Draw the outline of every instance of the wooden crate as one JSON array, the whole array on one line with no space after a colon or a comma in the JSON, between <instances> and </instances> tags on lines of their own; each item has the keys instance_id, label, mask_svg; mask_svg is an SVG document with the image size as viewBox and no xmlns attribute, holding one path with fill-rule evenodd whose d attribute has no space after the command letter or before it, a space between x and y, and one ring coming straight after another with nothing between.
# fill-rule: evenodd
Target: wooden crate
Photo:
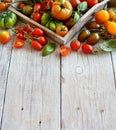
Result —
<instances>
[{"instance_id":1,"label":"wooden crate","mask_svg":"<svg viewBox=\"0 0 116 130\"><path fill-rule=\"evenodd\" d=\"M109 0L103 0L105 1L101 2L98 4L94 6L85 13L78 21L69 31L64 37L58 35L54 32L50 30L42 25L32 20L28 17L16 10L14 7L16 7L16 4L13 4L13 5L9 7L9 11L10 10L16 13L19 17L20 18L24 21L24 22L29 23L35 26L39 27L44 30L44 31L48 37L52 39L54 41L60 44L65 44L69 41L70 41L73 36L83 27L85 23L91 19L95 12L96 12L104 8L105 8L106 5Z\"/></svg>"}]
</instances>

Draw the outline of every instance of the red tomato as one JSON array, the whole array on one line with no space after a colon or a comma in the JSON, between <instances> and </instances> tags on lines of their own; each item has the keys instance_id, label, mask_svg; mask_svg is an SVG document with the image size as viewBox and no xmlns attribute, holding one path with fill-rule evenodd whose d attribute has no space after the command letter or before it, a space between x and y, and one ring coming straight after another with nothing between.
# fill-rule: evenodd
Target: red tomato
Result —
<instances>
[{"instance_id":1,"label":"red tomato","mask_svg":"<svg viewBox=\"0 0 116 130\"><path fill-rule=\"evenodd\" d=\"M34 5L34 9L33 12L40 12L42 9L42 4L41 3L37 3Z\"/></svg>"},{"instance_id":2,"label":"red tomato","mask_svg":"<svg viewBox=\"0 0 116 130\"><path fill-rule=\"evenodd\" d=\"M43 47L42 46L38 41L34 40L32 42L31 40L31 45L34 49L38 50L42 50Z\"/></svg>"},{"instance_id":3,"label":"red tomato","mask_svg":"<svg viewBox=\"0 0 116 130\"><path fill-rule=\"evenodd\" d=\"M80 41L76 40L72 40L70 43L70 48L71 46L72 50L77 51L81 46L81 45Z\"/></svg>"},{"instance_id":4,"label":"red tomato","mask_svg":"<svg viewBox=\"0 0 116 130\"><path fill-rule=\"evenodd\" d=\"M89 7L93 7L95 5L99 3L99 1L97 0L87 0L87 2L89 6Z\"/></svg>"},{"instance_id":5,"label":"red tomato","mask_svg":"<svg viewBox=\"0 0 116 130\"><path fill-rule=\"evenodd\" d=\"M53 0L44 0L44 2L42 6L43 6L43 9L49 10L49 8L50 10L53 4Z\"/></svg>"},{"instance_id":6,"label":"red tomato","mask_svg":"<svg viewBox=\"0 0 116 130\"><path fill-rule=\"evenodd\" d=\"M43 45L47 44L47 40L44 36L40 36L38 39L38 42L42 45Z\"/></svg>"},{"instance_id":7,"label":"red tomato","mask_svg":"<svg viewBox=\"0 0 116 130\"><path fill-rule=\"evenodd\" d=\"M77 9L77 7L80 2L80 0L70 0L70 2L74 9Z\"/></svg>"},{"instance_id":8,"label":"red tomato","mask_svg":"<svg viewBox=\"0 0 116 130\"><path fill-rule=\"evenodd\" d=\"M18 8L21 9L25 6L26 6L25 3L22 2L18 4Z\"/></svg>"},{"instance_id":9,"label":"red tomato","mask_svg":"<svg viewBox=\"0 0 116 130\"><path fill-rule=\"evenodd\" d=\"M87 54L92 54L94 50L93 46L89 44L83 44L82 47L82 51Z\"/></svg>"},{"instance_id":10,"label":"red tomato","mask_svg":"<svg viewBox=\"0 0 116 130\"><path fill-rule=\"evenodd\" d=\"M26 40L25 35L24 37L24 33L18 33L16 34L18 39Z\"/></svg>"},{"instance_id":11,"label":"red tomato","mask_svg":"<svg viewBox=\"0 0 116 130\"><path fill-rule=\"evenodd\" d=\"M31 19L37 22L40 22L41 21L41 17L42 15L41 14L37 12L33 12L30 17Z\"/></svg>"},{"instance_id":12,"label":"red tomato","mask_svg":"<svg viewBox=\"0 0 116 130\"><path fill-rule=\"evenodd\" d=\"M70 48L66 46L61 46L60 49L60 53L62 56L66 56L70 54Z\"/></svg>"},{"instance_id":13,"label":"red tomato","mask_svg":"<svg viewBox=\"0 0 116 130\"><path fill-rule=\"evenodd\" d=\"M32 33L33 36L36 37L43 36L44 34L43 30L37 27L35 28L34 29Z\"/></svg>"},{"instance_id":14,"label":"red tomato","mask_svg":"<svg viewBox=\"0 0 116 130\"><path fill-rule=\"evenodd\" d=\"M32 30L32 28L30 24L26 24L24 27L24 31L27 31L25 32L30 33Z\"/></svg>"},{"instance_id":15,"label":"red tomato","mask_svg":"<svg viewBox=\"0 0 116 130\"><path fill-rule=\"evenodd\" d=\"M3 30L4 31L0 31L0 43L4 44L9 42L11 39L11 35L9 31Z\"/></svg>"},{"instance_id":16,"label":"red tomato","mask_svg":"<svg viewBox=\"0 0 116 130\"><path fill-rule=\"evenodd\" d=\"M15 48L19 48L23 47L25 43L24 44L24 40L20 39L15 39L13 43L13 44Z\"/></svg>"},{"instance_id":17,"label":"red tomato","mask_svg":"<svg viewBox=\"0 0 116 130\"><path fill-rule=\"evenodd\" d=\"M23 33L24 35L24 28L22 27L18 27L20 28L16 28L16 33Z\"/></svg>"}]
</instances>

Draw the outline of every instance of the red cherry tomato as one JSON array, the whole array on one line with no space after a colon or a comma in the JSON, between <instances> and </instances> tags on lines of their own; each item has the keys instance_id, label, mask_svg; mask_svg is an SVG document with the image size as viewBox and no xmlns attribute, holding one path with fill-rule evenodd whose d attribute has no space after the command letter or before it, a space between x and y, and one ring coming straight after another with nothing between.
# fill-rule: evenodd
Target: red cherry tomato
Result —
<instances>
[{"instance_id":1,"label":"red cherry tomato","mask_svg":"<svg viewBox=\"0 0 116 130\"><path fill-rule=\"evenodd\" d=\"M32 28L30 24L26 24L24 27L24 31L27 31L25 32L30 33L32 30Z\"/></svg>"},{"instance_id":2,"label":"red cherry tomato","mask_svg":"<svg viewBox=\"0 0 116 130\"><path fill-rule=\"evenodd\" d=\"M41 17L42 15L41 14L37 12L33 12L30 17L31 19L37 22L40 22L41 21Z\"/></svg>"},{"instance_id":3,"label":"red cherry tomato","mask_svg":"<svg viewBox=\"0 0 116 130\"><path fill-rule=\"evenodd\" d=\"M43 8L41 3L37 3L34 5L34 9L33 12L40 12L42 9Z\"/></svg>"},{"instance_id":4,"label":"red cherry tomato","mask_svg":"<svg viewBox=\"0 0 116 130\"><path fill-rule=\"evenodd\" d=\"M14 47L17 48L22 48L23 47L25 43L24 44L24 40L20 39L15 39L13 43Z\"/></svg>"},{"instance_id":5,"label":"red cherry tomato","mask_svg":"<svg viewBox=\"0 0 116 130\"><path fill-rule=\"evenodd\" d=\"M24 37L24 33L18 33L16 34L18 39L26 40L25 35Z\"/></svg>"},{"instance_id":6,"label":"red cherry tomato","mask_svg":"<svg viewBox=\"0 0 116 130\"><path fill-rule=\"evenodd\" d=\"M48 44L47 43L48 41L47 40L44 36L40 36L38 39L38 42L42 45Z\"/></svg>"},{"instance_id":7,"label":"red cherry tomato","mask_svg":"<svg viewBox=\"0 0 116 130\"><path fill-rule=\"evenodd\" d=\"M61 46L60 49L60 53L62 56L66 56L70 54L70 48L66 46Z\"/></svg>"},{"instance_id":8,"label":"red cherry tomato","mask_svg":"<svg viewBox=\"0 0 116 130\"><path fill-rule=\"evenodd\" d=\"M83 44L82 47L82 51L87 54L92 54L94 50L93 46L89 44Z\"/></svg>"},{"instance_id":9,"label":"red cherry tomato","mask_svg":"<svg viewBox=\"0 0 116 130\"><path fill-rule=\"evenodd\" d=\"M80 0L70 0L70 2L74 9L77 9L77 7L80 2Z\"/></svg>"},{"instance_id":10,"label":"red cherry tomato","mask_svg":"<svg viewBox=\"0 0 116 130\"><path fill-rule=\"evenodd\" d=\"M77 51L81 46L81 45L80 41L76 40L72 40L70 43L70 46L72 50Z\"/></svg>"},{"instance_id":11,"label":"red cherry tomato","mask_svg":"<svg viewBox=\"0 0 116 130\"><path fill-rule=\"evenodd\" d=\"M93 7L95 5L99 3L99 1L97 0L87 0L87 2L89 6L89 7Z\"/></svg>"},{"instance_id":12,"label":"red cherry tomato","mask_svg":"<svg viewBox=\"0 0 116 130\"><path fill-rule=\"evenodd\" d=\"M35 28L34 29L32 33L33 36L36 37L43 36L44 34L43 30L37 27Z\"/></svg>"},{"instance_id":13,"label":"red cherry tomato","mask_svg":"<svg viewBox=\"0 0 116 130\"><path fill-rule=\"evenodd\" d=\"M38 41L34 40L32 42L31 40L31 45L34 49L38 50L42 50L43 47Z\"/></svg>"},{"instance_id":14,"label":"red cherry tomato","mask_svg":"<svg viewBox=\"0 0 116 130\"><path fill-rule=\"evenodd\" d=\"M22 2L18 4L18 8L21 9L25 6L26 6L26 4Z\"/></svg>"},{"instance_id":15,"label":"red cherry tomato","mask_svg":"<svg viewBox=\"0 0 116 130\"><path fill-rule=\"evenodd\" d=\"M24 28L22 27L18 27L20 28L16 28L16 34L19 33L23 33L24 35Z\"/></svg>"}]
</instances>

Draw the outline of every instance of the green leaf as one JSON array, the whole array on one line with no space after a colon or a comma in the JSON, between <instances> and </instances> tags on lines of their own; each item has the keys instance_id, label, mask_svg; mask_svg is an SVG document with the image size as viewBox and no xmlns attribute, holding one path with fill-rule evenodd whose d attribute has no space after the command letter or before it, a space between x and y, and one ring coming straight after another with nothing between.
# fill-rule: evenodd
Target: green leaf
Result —
<instances>
[{"instance_id":1,"label":"green leaf","mask_svg":"<svg viewBox=\"0 0 116 130\"><path fill-rule=\"evenodd\" d=\"M112 39L108 41L101 44L100 43L100 47L103 51L107 52L111 52L116 50L116 39Z\"/></svg>"},{"instance_id":2,"label":"green leaf","mask_svg":"<svg viewBox=\"0 0 116 130\"><path fill-rule=\"evenodd\" d=\"M79 11L83 11L82 12L87 10L88 9L88 5L86 1L82 2L77 6L79 7L77 7Z\"/></svg>"},{"instance_id":3,"label":"green leaf","mask_svg":"<svg viewBox=\"0 0 116 130\"><path fill-rule=\"evenodd\" d=\"M77 22L80 18L80 16L77 12L73 12L74 18L72 24L72 26L77 23Z\"/></svg>"},{"instance_id":4,"label":"green leaf","mask_svg":"<svg viewBox=\"0 0 116 130\"><path fill-rule=\"evenodd\" d=\"M54 43L48 42L50 43L47 43L44 47L42 52L42 56L46 56L54 52L56 48L56 44Z\"/></svg>"}]
</instances>

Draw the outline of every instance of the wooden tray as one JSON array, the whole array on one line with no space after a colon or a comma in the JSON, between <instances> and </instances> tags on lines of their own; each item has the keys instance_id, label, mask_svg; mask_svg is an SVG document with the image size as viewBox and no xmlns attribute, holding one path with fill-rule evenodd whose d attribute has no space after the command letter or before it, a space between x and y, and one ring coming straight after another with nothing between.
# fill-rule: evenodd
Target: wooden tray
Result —
<instances>
[{"instance_id":1,"label":"wooden tray","mask_svg":"<svg viewBox=\"0 0 116 130\"><path fill-rule=\"evenodd\" d=\"M108 4L106 3L110 0L103 0L105 1L101 2L98 4L94 6L85 13L78 21L69 31L64 37L62 37L58 35L54 32L45 27L38 23L32 20L28 17L16 10L14 7L16 7L16 4L13 4L13 5L9 7L9 11L10 10L16 13L19 17L20 18L24 21L24 22L29 23L35 26L39 27L44 30L45 34L54 41L60 44L65 44L69 41L70 41L73 36L83 27L85 23L91 19L95 12L96 12L104 8L106 8L104 7Z\"/></svg>"}]
</instances>

